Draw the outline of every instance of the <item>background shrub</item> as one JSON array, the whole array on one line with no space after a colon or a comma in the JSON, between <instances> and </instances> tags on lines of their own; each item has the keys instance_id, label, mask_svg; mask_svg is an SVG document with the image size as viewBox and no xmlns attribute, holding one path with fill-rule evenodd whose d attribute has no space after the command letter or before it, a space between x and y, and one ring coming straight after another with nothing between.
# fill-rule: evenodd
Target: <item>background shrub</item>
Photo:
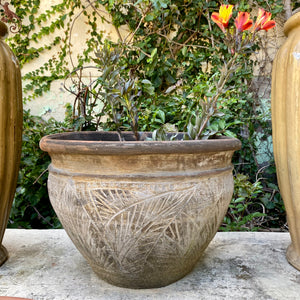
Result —
<instances>
[{"instance_id":1,"label":"background shrub","mask_svg":"<svg viewBox=\"0 0 300 300\"><path fill-rule=\"evenodd\" d=\"M24 124L22 150L20 169L15 197L12 208L8 224L9 228L61 228L60 223L50 203L47 190L47 169L50 162L50 158L48 154L39 149L39 142L42 137L48 134L57 133L63 131L63 124L52 119L46 121L40 117L32 116L29 111L24 111L23 124Z\"/></svg>"},{"instance_id":2,"label":"background shrub","mask_svg":"<svg viewBox=\"0 0 300 300\"><path fill-rule=\"evenodd\" d=\"M91 1L76 1L64 0L39 17L37 13L41 1L36 1L12 1L20 20L26 19L29 24L22 27L20 32L10 38L10 43L22 65L29 63L43 52L59 44L61 51L53 61L49 56L49 61L37 70L24 75L27 83L23 91L33 93L25 99L33 99L49 89L53 80L63 78L71 71L65 63L75 8L81 9L87 20L91 35L83 49L76 68L87 65L99 47L106 43L113 49L121 48L122 54L119 64L123 66L123 76L130 74L137 78L141 89L147 92L141 102L141 107L145 113L140 113L139 117L140 131L159 129L164 123L181 130L185 130L188 122L183 121L183 114L188 121L195 107L194 96L203 97L209 87L210 79L222 63L222 58L229 56L221 31L209 21L209 17L220 5L219 1L192 1L146 0L136 2L120 0L102 0L92 1L96 9L97 3L103 5L112 18L112 23L117 30L122 25L127 25L135 35L122 43L118 44L103 40L96 23L96 10L88 15L86 7L90 6ZM269 77L269 74L252 75L254 64L249 63L253 57L250 53L240 60L241 67L232 77L228 85L228 91L224 96L228 102L221 109L224 114L224 121L213 120L210 127L211 131L238 137L242 142L242 150L235 153L233 160L235 168L235 189L234 196L221 230L263 230L276 227L282 230L286 229L286 225L283 202L278 191L275 167L272 154L265 160L258 160L259 144L269 140L271 133L271 123L269 109L270 95L261 96L257 91L257 82ZM27 110L24 114L24 135L22 159L17 191L9 222L9 227L38 228L56 228L60 225L50 205L46 189L47 167L50 161L49 156L38 148L38 142L43 135L63 131L66 127L81 128L94 128L92 107L85 116L79 115L77 120L72 119L70 112L74 108L69 105L67 124L52 120L46 121L39 117L31 116ZM239 10L250 11L260 6L276 15L283 10L283 1L252 1L234 1L230 4L236 4ZM57 28L64 28L65 37L56 36L51 44L38 49L30 46L32 41L39 42L44 36L56 33ZM254 46L252 50L256 51L265 44L261 42ZM115 130L112 121L105 130ZM292 9L298 8L296 1L291 1ZM49 26L44 26L44 22L51 22ZM54 14L58 16L51 24Z\"/></svg>"}]
</instances>

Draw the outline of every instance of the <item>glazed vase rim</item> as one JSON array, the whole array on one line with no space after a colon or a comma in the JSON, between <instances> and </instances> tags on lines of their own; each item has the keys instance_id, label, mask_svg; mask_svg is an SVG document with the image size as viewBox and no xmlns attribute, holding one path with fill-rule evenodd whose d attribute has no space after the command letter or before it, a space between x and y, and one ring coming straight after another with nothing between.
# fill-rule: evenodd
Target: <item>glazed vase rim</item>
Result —
<instances>
[{"instance_id":1,"label":"glazed vase rim","mask_svg":"<svg viewBox=\"0 0 300 300\"><path fill-rule=\"evenodd\" d=\"M91 131L85 131L83 132L68 132L49 135L42 138L40 142L40 148L44 151L51 153L88 154L101 154L105 155L112 154L129 154L180 153L210 152L227 151L233 151L241 149L241 143L238 139L229 137L221 137L216 139L204 140L188 140L166 141L139 141L131 140L127 141L111 140L100 140L98 136L114 135L117 136L117 132ZM133 135L129 132L124 132L125 135Z\"/></svg>"},{"instance_id":2,"label":"glazed vase rim","mask_svg":"<svg viewBox=\"0 0 300 300\"><path fill-rule=\"evenodd\" d=\"M285 36L289 36L288 35L291 31L291 30L300 25L300 12L297 13L293 15L285 22L284 27L284 32Z\"/></svg>"}]
</instances>

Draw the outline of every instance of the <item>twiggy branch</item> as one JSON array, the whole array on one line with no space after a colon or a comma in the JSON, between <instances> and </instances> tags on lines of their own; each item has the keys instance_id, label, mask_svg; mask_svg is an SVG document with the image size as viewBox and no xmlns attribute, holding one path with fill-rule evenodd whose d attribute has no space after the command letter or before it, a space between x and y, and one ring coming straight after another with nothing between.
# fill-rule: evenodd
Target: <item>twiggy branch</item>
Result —
<instances>
[{"instance_id":1,"label":"twiggy branch","mask_svg":"<svg viewBox=\"0 0 300 300\"><path fill-rule=\"evenodd\" d=\"M44 170L36 179L33 183L34 184L36 184L41 177L47 172L48 172L48 168Z\"/></svg>"},{"instance_id":2,"label":"twiggy branch","mask_svg":"<svg viewBox=\"0 0 300 300\"><path fill-rule=\"evenodd\" d=\"M186 46L187 47L200 48L205 49L209 49L209 47L205 46L191 44L187 44L188 41L192 38L194 37L192 36L190 36L184 43L180 43L176 42L173 40L172 40L167 36L161 33L157 32L158 35L164 37L169 43L181 46L182 47Z\"/></svg>"},{"instance_id":3,"label":"twiggy branch","mask_svg":"<svg viewBox=\"0 0 300 300\"><path fill-rule=\"evenodd\" d=\"M135 35L137 31L138 31L147 15L148 11L149 13L150 7L149 5L146 11L143 15L139 22L138 26L135 28L134 32L130 32L124 39L124 43L126 43L127 38L131 37L130 38L128 42L128 44L131 43L131 42Z\"/></svg>"},{"instance_id":4,"label":"twiggy branch","mask_svg":"<svg viewBox=\"0 0 300 300\"><path fill-rule=\"evenodd\" d=\"M45 223L49 225L53 228L54 226L54 224L49 222L38 210L35 206L32 206L32 207L37 214L39 219L42 219Z\"/></svg>"}]
</instances>

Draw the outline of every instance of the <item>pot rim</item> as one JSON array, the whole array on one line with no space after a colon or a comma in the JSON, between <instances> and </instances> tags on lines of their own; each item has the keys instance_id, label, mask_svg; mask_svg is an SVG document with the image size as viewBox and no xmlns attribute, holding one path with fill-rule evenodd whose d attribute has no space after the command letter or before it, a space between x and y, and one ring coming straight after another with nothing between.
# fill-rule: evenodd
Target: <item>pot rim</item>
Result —
<instances>
[{"instance_id":1,"label":"pot rim","mask_svg":"<svg viewBox=\"0 0 300 300\"><path fill-rule=\"evenodd\" d=\"M111 140L107 140L107 136L112 135L118 136L116 132L92 131L86 131L82 132L67 132L48 135L43 137L40 142L40 148L44 151L50 153L72 154L117 155L126 155L130 154L134 155L143 154L151 154L186 153L204 152L235 151L241 149L241 143L238 139L229 137L221 137L217 139L205 140L155 141L139 141L131 140L127 141ZM133 135L129 132L121 132L126 135L131 136ZM105 140L99 140L99 136L105 137Z\"/></svg>"},{"instance_id":2,"label":"pot rim","mask_svg":"<svg viewBox=\"0 0 300 300\"><path fill-rule=\"evenodd\" d=\"M285 23L283 28L285 36L288 36L289 34L295 27L300 25L300 12L298 12L290 17Z\"/></svg>"}]
</instances>

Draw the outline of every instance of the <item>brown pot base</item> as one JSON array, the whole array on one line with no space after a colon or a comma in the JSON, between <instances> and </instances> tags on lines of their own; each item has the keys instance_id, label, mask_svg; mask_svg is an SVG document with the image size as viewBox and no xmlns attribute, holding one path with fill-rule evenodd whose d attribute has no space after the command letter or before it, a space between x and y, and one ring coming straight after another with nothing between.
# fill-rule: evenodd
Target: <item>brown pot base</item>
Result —
<instances>
[{"instance_id":1,"label":"brown pot base","mask_svg":"<svg viewBox=\"0 0 300 300\"><path fill-rule=\"evenodd\" d=\"M8 253L5 247L1 245L0 248L0 267L8 258Z\"/></svg>"},{"instance_id":2,"label":"brown pot base","mask_svg":"<svg viewBox=\"0 0 300 300\"><path fill-rule=\"evenodd\" d=\"M171 266L166 270L157 269L153 270L144 270L139 274L133 274L135 273L127 274L123 274L120 272L110 272L98 267L94 262L90 261L89 262L93 270L97 275L101 279L112 285L125 288L137 289L141 289L158 288L166 286L175 282L179 280L191 272L194 267L194 264L187 262L185 266L180 269L174 270Z\"/></svg>"},{"instance_id":3,"label":"brown pot base","mask_svg":"<svg viewBox=\"0 0 300 300\"><path fill-rule=\"evenodd\" d=\"M293 246L293 244L290 244L288 248L286 253L286 257L289 263L295 268L300 271L300 257L299 253L296 252Z\"/></svg>"}]
</instances>

